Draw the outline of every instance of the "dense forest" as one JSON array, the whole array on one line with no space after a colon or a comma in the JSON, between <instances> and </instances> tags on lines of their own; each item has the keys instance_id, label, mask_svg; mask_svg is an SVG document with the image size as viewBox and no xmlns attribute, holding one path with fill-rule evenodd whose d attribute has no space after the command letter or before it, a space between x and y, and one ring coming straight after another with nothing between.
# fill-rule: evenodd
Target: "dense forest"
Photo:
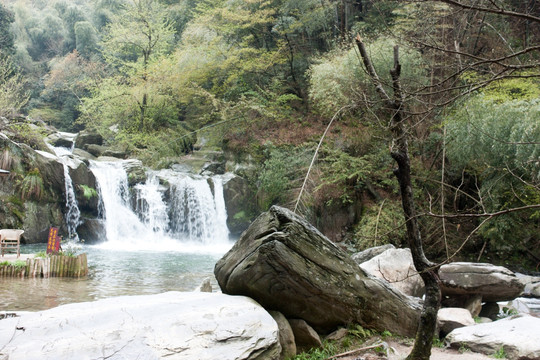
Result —
<instances>
[{"instance_id":1,"label":"dense forest","mask_svg":"<svg viewBox=\"0 0 540 360\"><path fill-rule=\"evenodd\" d=\"M398 44L401 69L400 107L408 135L414 193L426 252L434 259L453 257L498 262L534 270L540 261L540 38L540 3L534 0L442 0L438 1L344 0L3 0L0 9L0 115L11 119L21 114L38 119L63 131L76 132L84 129L102 134L108 144L144 161L147 166L161 169L175 162L177 158L199 147L223 150L237 161L252 164L256 169L238 173L248 178L257 196L254 212L268 209L273 203L297 209L333 239L351 248L361 249L386 243L405 245L406 233L390 151L393 129L387 106L378 94L394 90L390 71ZM379 78L376 83L361 59L359 38ZM31 140L35 135L31 126L20 130L22 140Z\"/></svg>"}]
</instances>

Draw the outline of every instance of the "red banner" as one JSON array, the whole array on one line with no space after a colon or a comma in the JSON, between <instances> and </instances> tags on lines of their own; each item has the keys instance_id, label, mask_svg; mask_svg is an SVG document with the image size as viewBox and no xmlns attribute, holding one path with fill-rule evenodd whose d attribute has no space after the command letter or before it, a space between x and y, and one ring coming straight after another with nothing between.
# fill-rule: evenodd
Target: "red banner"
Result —
<instances>
[{"instance_id":1,"label":"red banner","mask_svg":"<svg viewBox=\"0 0 540 360\"><path fill-rule=\"evenodd\" d=\"M61 239L58 235L58 228L54 227L51 227L49 231L48 241L47 246L47 254L59 252Z\"/></svg>"}]
</instances>

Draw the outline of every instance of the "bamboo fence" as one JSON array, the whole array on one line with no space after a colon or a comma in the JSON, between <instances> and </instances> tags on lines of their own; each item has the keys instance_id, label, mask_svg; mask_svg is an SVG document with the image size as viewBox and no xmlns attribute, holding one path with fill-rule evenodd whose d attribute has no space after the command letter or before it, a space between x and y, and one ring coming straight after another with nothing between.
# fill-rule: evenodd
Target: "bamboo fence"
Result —
<instances>
[{"instance_id":1,"label":"bamboo fence","mask_svg":"<svg viewBox=\"0 0 540 360\"><path fill-rule=\"evenodd\" d=\"M43 258L27 258L25 266L18 266L12 263L0 265L0 278L6 278L10 277L21 278L30 277L34 278L39 277L47 278L52 277L61 277L78 278L86 276L88 272L87 258L86 254L81 254L75 257L60 255L53 255Z\"/></svg>"}]
</instances>

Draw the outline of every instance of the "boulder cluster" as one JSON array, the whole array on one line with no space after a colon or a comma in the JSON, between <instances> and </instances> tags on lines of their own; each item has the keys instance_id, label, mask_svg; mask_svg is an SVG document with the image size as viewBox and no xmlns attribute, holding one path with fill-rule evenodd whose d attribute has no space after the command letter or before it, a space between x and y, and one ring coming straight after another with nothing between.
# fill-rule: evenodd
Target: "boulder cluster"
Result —
<instances>
[{"instance_id":1,"label":"boulder cluster","mask_svg":"<svg viewBox=\"0 0 540 360\"><path fill-rule=\"evenodd\" d=\"M254 299L265 308L286 318L292 330L297 348L303 349L320 346L322 337L335 336L335 332L351 323L358 323L364 327L381 331L386 330L398 335L413 336L416 330L425 286L414 266L410 250L386 245L349 256L303 219L286 209L275 206L255 220L235 245L215 266L215 276L223 292L232 295L243 295ZM526 287L532 297L540 278L521 278L506 268L489 264L456 262L441 266L439 271L443 303L438 315L439 336L455 347L465 346L473 350L491 355L503 348L508 358L535 359L540 358L540 319L534 316L535 312L521 301L505 306L501 304L523 296ZM497 336L505 331L512 331L513 337ZM524 314L516 315L515 307L519 307ZM494 321L506 317L504 321Z\"/></svg>"},{"instance_id":2,"label":"boulder cluster","mask_svg":"<svg viewBox=\"0 0 540 360\"><path fill-rule=\"evenodd\" d=\"M164 294L114 298L89 303L71 304L36 313L19 314L0 320L0 358L19 359L58 359L91 358L129 359L137 357L183 359L223 359L240 360L287 359L302 351L321 346L323 339L339 339L347 335L347 325L358 324L365 328L411 337L415 334L422 302L423 284L414 267L409 250L388 246L370 249L351 257L303 219L288 210L275 206L256 219L227 254L216 263L214 274L223 293L212 293L212 281L206 280L195 293L168 292ZM439 332L449 346L465 348L490 355L503 351L507 359L540 359L540 319L525 298L515 298L525 295L538 298L538 278L517 275L503 267L477 263L451 263L440 267L443 307L438 314Z\"/></svg>"}]
</instances>

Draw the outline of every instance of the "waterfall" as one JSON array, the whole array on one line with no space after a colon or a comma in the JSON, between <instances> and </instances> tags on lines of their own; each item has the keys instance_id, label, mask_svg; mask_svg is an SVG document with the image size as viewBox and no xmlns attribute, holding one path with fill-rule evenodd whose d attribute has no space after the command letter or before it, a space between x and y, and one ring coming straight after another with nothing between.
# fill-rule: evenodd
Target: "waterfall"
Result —
<instances>
[{"instance_id":1,"label":"waterfall","mask_svg":"<svg viewBox=\"0 0 540 360\"><path fill-rule=\"evenodd\" d=\"M69 171L69 163L71 160L69 156L72 154L73 148L55 147L49 146L52 148L56 155L63 165L65 184L66 210L64 216L64 217L68 232L68 240L78 242L79 238L76 230L80 223L80 215L81 215L75 195L73 183ZM76 134L62 133L62 134L74 137Z\"/></svg>"},{"instance_id":2,"label":"waterfall","mask_svg":"<svg viewBox=\"0 0 540 360\"><path fill-rule=\"evenodd\" d=\"M96 178L101 201L103 205L103 216L108 240L102 246L108 248L139 250L161 250L194 252L209 251L224 252L231 246L228 237L228 233L222 181L219 177L209 178L187 174L171 170L152 171L148 172L147 181L133 187L130 192L127 175L122 165L122 161L108 162L92 161L90 167Z\"/></svg>"}]
</instances>

